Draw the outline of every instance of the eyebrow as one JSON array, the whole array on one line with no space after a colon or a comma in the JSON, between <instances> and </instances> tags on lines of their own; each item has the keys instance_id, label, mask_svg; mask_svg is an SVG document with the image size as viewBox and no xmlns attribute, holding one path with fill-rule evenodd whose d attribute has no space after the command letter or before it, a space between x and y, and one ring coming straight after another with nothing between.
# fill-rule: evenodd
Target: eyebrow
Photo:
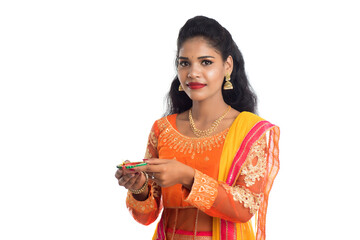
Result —
<instances>
[{"instance_id":1,"label":"eyebrow","mask_svg":"<svg viewBox=\"0 0 360 240\"><path fill-rule=\"evenodd\" d=\"M201 56L199 57L197 58L199 59L212 58L216 58L212 56ZM179 56L178 59L188 60L190 58L186 57Z\"/></svg>"}]
</instances>

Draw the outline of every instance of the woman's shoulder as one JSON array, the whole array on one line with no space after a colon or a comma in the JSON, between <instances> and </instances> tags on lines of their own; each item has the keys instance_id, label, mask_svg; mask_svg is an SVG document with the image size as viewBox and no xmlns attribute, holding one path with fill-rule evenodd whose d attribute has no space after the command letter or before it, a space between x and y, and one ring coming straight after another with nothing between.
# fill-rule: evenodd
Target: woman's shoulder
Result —
<instances>
[{"instance_id":1,"label":"woman's shoulder","mask_svg":"<svg viewBox=\"0 0 360 240\"><path fill-rule=\"evenodd\" d=\"M240 111L237 117L238 118L243 118L244 120L251 121L263 121L264 119L256 114L251 112L246 111L242 111L241 113Z\"/></svg>"},{"instance_id":2,"label":"woman's shoulder","mask_svg":"<svg viewBox=\"0 0 360 240\"><path fill-rule=\"evenodd\" d=\"M232 124L232 127L248 128L250 129L258 123L262 121L264 121L264 119L254 113L245 111L241 111L243 112L238 112L238 113L234 120Z\"/></svg>"},{"instance_id":3,"label":"woman's shoulder","mask_svg":"<svg viewBox=\"0 0 360 240\"><path fill-rule=\"evenodd\" d=\"M155 121L155 122L159 122L170 121L173 119L177 119L176 118L178 114L169 114L171 115L167 115L160 118Z\"/></svg>"},{"instance_id":4,"label":"woman's shoulder","mask_svg":"<svg viewBox=\"0 0 360 240\"><path fill-rule=\"evenodd\" d=\"M233 122L237 122L241 121L242 122L246 122L250 121L251 122L255 121L256 122L264 120L264 119L254 113L246 111L241 111L241 112L237 110L232 108L230 112L228 114L225 119L226 120Z\"/></svg>"},{"instance_id":5,"label":"woman's shoulder","mask_svg":"<svg viewBox=\"0 0 360 240\"><path fill-rule=\"evenodd\" d=\"M170 114L172 115L167 115L160 118L155 121L153 125L153 128L161 132L162 131L167 127L170 125L172 125L177 122L176 121L177 114Z\"/></svg>"}]
</instances>

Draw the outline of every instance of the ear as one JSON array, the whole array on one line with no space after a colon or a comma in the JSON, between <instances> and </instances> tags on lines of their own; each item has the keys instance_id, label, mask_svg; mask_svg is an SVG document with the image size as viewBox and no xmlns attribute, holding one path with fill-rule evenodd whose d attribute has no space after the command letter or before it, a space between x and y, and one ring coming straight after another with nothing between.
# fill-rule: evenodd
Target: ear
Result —
<instances>
[{"instance_id":1,"label":"ear","mask_svg":"<svg viewBox=\"0 0 360 240\"><path fill-rule=\"evenodd\" d=\"M225 73L231 75L231 74L233 70L233 59L231 55L229 55L224 63L225 65Z\"/></svg>"}]
</instances>

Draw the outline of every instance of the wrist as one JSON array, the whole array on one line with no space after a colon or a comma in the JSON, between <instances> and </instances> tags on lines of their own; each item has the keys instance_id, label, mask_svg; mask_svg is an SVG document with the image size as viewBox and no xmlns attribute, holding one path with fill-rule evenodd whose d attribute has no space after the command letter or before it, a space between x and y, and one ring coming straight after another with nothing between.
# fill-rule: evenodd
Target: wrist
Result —
<instances>
[{"instance_id":1,"label":"wrist","mask_svg":"<svg viewBox=\"0 0 360 240\"><path fill-rule=\"evenodd\" d=\"M145 177L145 181L141 186L140 188L136 189L129 189L131 188L127 189L132 193L137 195L143 193L146 189L148 186L148 177L147 173L143 172Z\"/></svg>"},{"instance_id":2,"label":"wrist","mask_svg":"<svg viewBox=\"0 0 360 240\"><path fill-rule=\"evenodd\" d=\"M147 181L148 181L148 177L145 176L148 175L144 172L137 172L141 175L139 181L135 184L131 186L131 189L135 189L134 190L142 188Z\"/></svg>"},{"instance_id":3,"label":"wrist","mask_svg":"<svg viewBox=\"0 0 360 240\"><path fill-rule=\"evenodd\" d=\"M185 170L182 180L181 184L186 188L190 190L191 190L194 180L195 173L195 169L192 168L188 166L187 167Z\"/></svg>"},{"instance_id":4,"label":"wrist","mask_svg":"<svg viewBox=\"0 0 360 240\"><path fill-rule=\"evenodd\" d=\"M133 194L132 192L132 196L135 200L140 201L144 201L148 199L150 191L150 187L148 186L147 185L145 189L142 193L138 194Z\"/></svg>"}]
</instances>

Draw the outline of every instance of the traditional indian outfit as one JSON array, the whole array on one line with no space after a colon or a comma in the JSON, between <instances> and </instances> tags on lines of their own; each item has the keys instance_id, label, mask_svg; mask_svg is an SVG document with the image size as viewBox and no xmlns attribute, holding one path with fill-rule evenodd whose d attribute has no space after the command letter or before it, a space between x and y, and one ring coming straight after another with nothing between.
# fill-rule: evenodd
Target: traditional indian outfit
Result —
<instances>
[{"instance_id":1,"label":"traditional indian outfit","mask_svg":"<svg viewBox=\"0 0 360 240\"><path fill-rule=\"evenodd\" d=\"M195 169L195 176L191 190L186 189L180 184L164 188L158 186L155 182L149 181L149 197L144 201L137 201L129 191L126 202L128 208L134 219L143 224L147 225L155 221L162 210L162 214L153 238L155 240L171 239L178 240L197 239L208 240L213 239L220 240L233 240L237 239L248 240L264 240L266 213L269 193L279 169L278 154L279 128L254 114L247 112L242 112L236 118L231 127L213 136L198 138L193 138L182 135L176 128L176 114L163 117L155 122L150 133L145 158L174 159ZM255 233L250 219L253 215L257 215Z\"/></svg>"}]
</instances>

